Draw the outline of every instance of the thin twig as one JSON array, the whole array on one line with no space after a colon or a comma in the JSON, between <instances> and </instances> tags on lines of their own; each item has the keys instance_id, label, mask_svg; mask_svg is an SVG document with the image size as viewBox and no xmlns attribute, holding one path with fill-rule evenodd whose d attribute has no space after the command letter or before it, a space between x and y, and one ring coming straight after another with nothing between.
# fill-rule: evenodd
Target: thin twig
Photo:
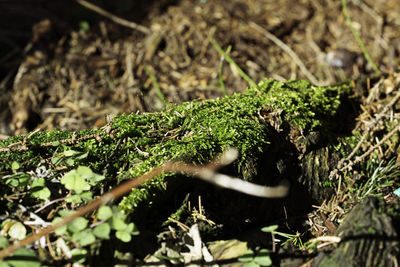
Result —
<instances>
[{"instance_id":1,"label":"thin twig","mask_svg":"<svg viewBox=\"0 0 400 267\"><path fill-rule=\"evenodd\" d=\"M288 195L290 185L288 180L284 180L279 186L262 186L247 182L240 179L217 173L215 170L219 167L229 164L237 158L238 153L235 149L230 149L208 164L203 166L199 166L178 162L168 162L139 177L129 180L106 193L99 198L92 201L61 221L44 229L39 232L28 237L20 241L16 241L11 245L0 251L0 261L10 255L18 249L30 244L51 233L57 229L88 213L93 211L102 205L119 198L145 182L163 173L175 172L189 174L208 182L215 184L221 187L238 191L250 195L268 198L282 198Z\"/></svg>"},{"instance_id":2,"label":"thin twig","mask_svg":"<svg viewBox=\"0 0 400 267\"><path fill-rule=\"evenodd\" d=\"M25 138L21 143L21 141L14 143L11 144L6 147L0 147L0 153L2 152L17 151L26 151L32 148L33 147L50 147L55 146L55 143L66 144L74 144L91 139L101 139L103 135L104 136L109 135L107 136L112 136L118 132L120 128L116 128L111 130L110 128L109 132L107 129L103 132L92 134L87 135L77 138L73 136L72 138L58 140L56 141L48 142L35 145L26 144L26 140L29 138Z\"/></svg>"},{"instance_id":3,"label":"thin twig","mask_svg":"<svg viewBox=\"0 0 400 267\"><path fill-rule=\"evenodd\" d=\"M400 91L398 91L396 95L392 98L390 102L386 105L384 107L375 117L372 121L368 122L367 127L364 132L363 135L360 140L356 146L353 150L346 158L339 161L337 169L340 169L340 171L345 170L350 168L347 165L351 164L349 163L345 166L343 166L345 161L350 161L353 156L357 153L373 128L385 115L397 102L400 98ZM330 178L334 178L332 177L337 174L337 171L331 173ZM354 165L354 163L350 165L350 167ZM387 140L386 136L384 140ZM380 143L383 141L379 142Z\"/></svg>"},{"instance_id":4,"label":"thin twig","mask_svg":"<svg viewBox=\"0 0 400 267\"><path fill-rule=\"evenodd\" d=\"M132 29L137 30L145 34L147 34L151 33L151 30L146 27L127 20L118 17L99 7L95 5L84 0L76 0L79 4L103 16L111 20L116 23L121 25Z\"/></svg>"},{"instance_id":5,"label":"thin twig","mask_svg":"<svg viewBox=\"0 0 400 267\"><path fill-rule=\"evenodd\" d=\"M126 69L124 75L125 76L127 81L127 85L129 88L134 86L135 84L135 80L133 72L133 68L132 64L133 44L130 42L128 42L126 46L126 52L125 61Z\"/></svg>"},{"instance_id":6,"label":"thin twig","mask_svg":"<svg viewBox=\"0 0 400 267\"><path fill-rule=\"evenodd\" d=\"M255 30L263 34L265 37L273 42L288 54L294 61L298 66L302 72L310 81L311 82L316 85L321 85L321 83L316 79L314 75L311 74L297 55L293 50L274 35L257 24L257 23L253 22L249 22L249 26Z\"/></svg>"},{"instance_id":7,"label":"thin twig","mask_svg":"<svg viewBox=\"0 0 400 267\"><path fill-rule=\"evenodd\" d=\"M51 205L57 202L62 201L69 197L73 193L69 192L65 197L59 198L48 202L33 212L37 213L41 211Z\"/></svg>"},{"instance_id":8,"label":"thin twig","mask_svg":"<svg viewBox=\"0 0 400 267\"><path fill-rule=\"evenodd\" d=\"M391 137L397 132L400 131L400 124L399 124L387 134L376 144L368 149L369 150L359 157L355 157L357 158L341 169L340 171L345 171L343 170L349 169L354 165L360 162L366 158L368 156L375 150L381 146L383 144Z\"/></svg>"},{"instance_id":9,"label":"thin twig","mask_svg":"<svg viewBox=\"0 0 400 267\"><path fill-rule=\"evenodd\" d=\"M321 236L310 240L309 242L311 243L324 242L323 244L320 244L317 246L318 250L326 246L339 243L341 242L341 238L337 236Z\"/></svg>"},{"instance_id":10,"label":"thin twig","mask_svg":"<svg viewBox=\"0 0 400 267\"><path fill-rule=\"evenodd\" d=\"M350 170L355 164L354 162L350 161L352 158L359 150L366 139L371 132L374 127L380 122L383 117L388 116L387 112L388 113L395 104L399 101L400 97L400 91L398 91L388 104L386 104L378 114L376 114L374 119L366 123L366 128L360 140L350 154L345 158L341 159L338 163L336 168L330 172L329 179L333 180L333 178L338 176L338 171ZM385 141L386 140L397 131L392 131L389 137L384 137ZM368 98L368 103L372 103L372 99L371 94ZM377 83L380 85L384 84L384 80L381 80ZM382 140L378 143L382 145ZM346 165L344 163L347 161L349 161ZM338 189L338 194L340 191ZM340 182L339 187L340 189Z\"/></svg>"}]
</instances>

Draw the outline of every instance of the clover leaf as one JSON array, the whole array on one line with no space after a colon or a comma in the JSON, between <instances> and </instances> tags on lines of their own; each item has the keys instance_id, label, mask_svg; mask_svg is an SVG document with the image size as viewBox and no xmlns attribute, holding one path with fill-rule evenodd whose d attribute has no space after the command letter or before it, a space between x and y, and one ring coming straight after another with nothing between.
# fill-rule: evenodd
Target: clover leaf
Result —
<instances>
[{"instance_id":1,"label":"clover leaf","mask_svg":"<svg viewBox=\"0 0 400 267\"><path fill-rule=\"evenodd\" d=\"M72 260L82 264L86 261L86 258L88 253L86 249L80 249L76 248L71 250Z\"/></svg>"},{"instance_id":2,"label":"clover leaf","mask_svg":"<svg viewBox=\"0 0 400 267\"><path fill-rule=\"evenodd\" d=\"M20 164L18 162L14 161L13 161L11 166L12 170L18 170L20 168Z\"/></svg>"},{"instance_id":3,"label":"clover leaf","mask_svg":"<svg viewBox=\"0 0 400 267\"><path fill-rule=\"evenodd\" d=\"M92 170L88 167L84 166L79 166L76 171L79 175L86 179L87 179L91 178L94 174Z\"/></svg>"},{"instance_id":4,"label":"clover leaf","mask_svg":"<svg viewBox=\"0 0 400 267\"><path fill-rule=\"evenodd\" d=\"M90 202L88 201L92 200L92 192L88 191L80 194L72 195L66 198L65 201L69 203L74 203L79 204L83 202Z\"/></svg>"},{"instance_id":5,"label":"clover leaf","mask_svg":"<svg viewBox=\"0 0 400 267\"><path fill-rule=\"evenodd\" d=\"M269 251L266 249L261 249L257 254L254 259L254 262L259 265L262 266L268 266L272 265L272 261L270 257Z\"/></svg>"},{"instance_id":6,"label":"clover leaf","mask_svg":"<svg viewBox=\"0 0 400 267\"><path fill-rule=\"evenodd\" d=\"M8 246L9 244L9 243L6 237L2 236L0 236L0 248L4 248Z\"/></svg>"},{"instance_id":7,"label":"clover leaf","mask_svg":"<svg viewBox=\"0 0 400 267\"><path fill-rule=\"evenodd\" d=\"M245 262L244 267L253 267L266 266L270 266L272 265L272 261L270 257L269 251L266 249L262 249L255 254L250 248L243 256L239 257L238 261L241 262Z\"/></svg>"},{"instance_id":8,"label":"clover leaf","mask_svg":"<svg viewBox=\"0 0 400 267\"><path fill-rule=\"evenodd\" d=\"M67 226L66 225L62 225L64 226L58 227L55 231L55 232L57 235L61 235L65 233L67 229ZM53 219L52 223L53 225L63 220L61 217L57 217Z\"/></svg>"},{"instance_id":9,"label":"clover leaf","mask_svg":"<svg viewBox=\"0 0 400 267\"><path fill-rule=\"evenodd\" d=\"M91 229L85 229L84 231L76 232L73 234L72 238L82 246L84 246L92 244L96 241L96 239Z\"/></svg>"},{"instance_id":10,"label":"clover leaf","mask_svg":"<svg viewBox=\"0 0 400 267\"><path fill-rule=\"evenodd\" d=\"M77 169L77 173L81 176L85 178L86 182L87 180L90 185L96 185L97 183L105 178L104 176L94 173L89 167L83 166L79 166Z\"/></svg>"},{"instance_id":11,"label":"clover leaf","mask_svg":"<svg viewBox=\"0 0 400 267\"><path fill-rule=\"evenodd\" d=\"M116 235L117 238L124 242L127 242L131 241L131 236L134 228L134 224L132 223L131 223L128 225L123 229L117 231L115 235Z\"/></svg>"},{"instance_id":12,"label":"clover leaf","mask_svg":"<svg viewBox=\"0 0 400 267\"><path fill-rule=\"evenodd\" d=\"M107 206L101 206L98 210L97 218L100 220L106 220L113 216L113 213L111 208Z\"/></svg>"},{"instance_id":13,"label":"clover leaf","mask_svg":"<svg viewBox=\"0 0 400 267\"><path fill-rule=\"evenodd\" d=\"M74 190L75 193L79 194L83 192L84 191L89 190L91 186L86 182L85 178L80 175L76 170L72 170L67 173L61 178L61 183L65 185L66 188L70 190Z\"/></svg>"},{"instance_id":14,"label":"clover leaf","mask_svg":"<svg viewBox=\"0 0 400 267\"><path fill-rule=\"evenodd\" d=\"M45 200L49 199L49 198L51 194L50 190L45 186L45 179L43 178L36 178L38 179L34 179L31 184L31 194L33 197Z\"/></svg>"},{"instance_id":15,"label":"clover leaf","mask_svg":"<svg viewBox=\"0 0 400 267\"><path fill-rule=\"evenodd\" d=\"M88 224L88 220L82 217L78 217L69 224L68 225L68 230L72 232L72 233L76 233L81 231L86 228Z\"/></svg>"},{"instance_id":16,"label":"clover leaf","mask_svg":"<svg viewBox=\"0 0 400 267\"><path fill-rule=\"evenodd\" d=\"M97 226L93 229L93 234L98 237L104 239L109 239L110 237L109 235L111 230L110 225L107 223L103 223Z\"/></svg>"}]
</instances>

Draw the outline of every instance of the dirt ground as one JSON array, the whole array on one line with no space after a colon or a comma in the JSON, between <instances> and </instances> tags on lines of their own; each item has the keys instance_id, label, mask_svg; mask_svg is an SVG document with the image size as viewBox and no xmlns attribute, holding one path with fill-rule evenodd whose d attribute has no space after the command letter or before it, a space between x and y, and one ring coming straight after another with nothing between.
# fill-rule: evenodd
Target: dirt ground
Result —
<instances>
[{"instance_id":1,"label":"dirt ground","mask_svg":"<svg viewBox=\"0 0 400 267\"><path fill-rule=\"evenodd\" d=\"M1 1L0 16L0 138L38 129L65 129L74 130L104 126L106 115L160 110L164 106L149 75L153 74L167 102L178 103L195 99L206 99L224 95L219 78L219 70L222 65L221 74L228 94L243 91L248 84L221 56L210 42L213 37L225 51L230 46L230 57L256 82L265 77L272 77L279 80L305 78L319 84L333 84L348 78L354 79L376 75L372 67L366 60L346 21L340 1L296 1L244 0L224 1L220 0L192 1L188 0L140 1L99 1L98 4L116 16L136 23L142 28L134 29L117 23L77 3L67 4L62 1ZM359 32L372 59L382 72L392 72L398 67L400 59L400 5L397 0L367 1L347 1L354 28Z\"/></svg>"},{"instance_id":2,"label":"dirt ground","mask_svg":"<svg viewBox=\"0 0 400 267\"><path fill-rule=\"evenodd\" d=\"M164 0L158 1L100 0L91 2L109 12L105 14L91 7L83 0L70 1L56 0L0 0L0 140L37 129L47 130L58 129L77 130L104 126L109 116L126 113L159 111L165 107L164 99L172 104L196 99L203 100L244 91L248 85L236 69L224 59L212 43L213 38L244 72L257 82L267 76L278 80L297 79L307 79L318 85L334 84L350 78L367 85L357 93L364 105L358 121L368 120L389 101L380 98L392 95L394 86L386 85L384 91L372 93L369 84L383 76L388 78L400 68L400 2L396 0L347 0L347 6L355 31L359 33L372 61L367 60L344 15L341 1L317 0L292 1L288 0ZM394 77L396 87L400 82L400 75ZM371 62L375 63L380 72L375 69Z\"/></svg>"}]
</instances>

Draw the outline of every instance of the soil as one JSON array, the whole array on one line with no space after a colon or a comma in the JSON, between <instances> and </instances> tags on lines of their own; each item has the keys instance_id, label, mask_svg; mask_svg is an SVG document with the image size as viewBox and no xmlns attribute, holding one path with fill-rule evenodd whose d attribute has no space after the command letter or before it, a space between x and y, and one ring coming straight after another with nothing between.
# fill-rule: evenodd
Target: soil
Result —
<instances>
[{"instance_id":1,"label":"soil","mask_svg":"<svg viewBox=\"0 0 400 267\"><path fill-rule=\"evenodd\" d=\"M375 95L371 101L371 85L382 76L389 77L398 70L400 61L400 4L398 0L348 0L347 5L355 30L359 33L367 51L381 73L376 71L363 53L346 20L341 1L318 0L280 1L264 0L168 0L156 1L100 0L92 2L113 14L114 18L123 19L135 23L127 27L83 6L80 0L72 3L60 0L0 0L0 140L14 135L25 134L36 129L47 130L59 129L76 130L103 127L107 122L107 117L126 113L159 111L165 107L164 97L169 103L208 99L244 91L248 85L236 69L224 59L211 42L213 38L244 72L256 83L266 76L280 80L307 79L318 85L335 84L347 79L359 81L364 85L355 93L364 105L359 120L368 119L389 100ZM319 218L325 226L314 230L331 232L338 226L322 213ZM395 92L388 85L385 92L378 94L388 96ZM221 86L222 80L226 89ZM148 237L143 233L142 238Z\"/></svg>"}]
</instances>

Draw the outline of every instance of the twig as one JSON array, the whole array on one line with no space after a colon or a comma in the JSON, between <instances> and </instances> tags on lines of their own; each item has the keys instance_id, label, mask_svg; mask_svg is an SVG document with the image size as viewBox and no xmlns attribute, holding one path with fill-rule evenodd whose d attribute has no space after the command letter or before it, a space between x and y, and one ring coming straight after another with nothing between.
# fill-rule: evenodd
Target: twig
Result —
<instances>
[{"instance_id":1,"label":"twig","mask_svg":"<svg viewBox=\"0 0 400 267\"><path fill-rule=\"evenodd\" d=\"M341 238L337 236L319 236L321 237L314 238L309 241L309 243L325 242L325 243L318 245L317 248L320 249L326 246L339 243L341 242Z\"/></svg>"},{"instance_id":2,"label":"twig","mask_svg":"<svg viewBox=\"0 0 400 267\"><path fill-rule=\"evenodd\" d=\"M129 88L134 86L135 84L135 80L133 72L132 60L132 56L133 52L132 53L133 48L133 44L129 42L126 46L126 50L125 63L126 69L124 75L125 76L127 81L127 85Z\"/></svg>"},{"instance_id":3,"label":"twig","mask_svg":"<svg viewBox=\"0 0 400 267\"><path fill-rule=\"evenodd\" d=\"M190 228L188 226L181 222L170 217L168 217L168 221L169 220L174 223L178 225L181 229L185 231L189 231Z\"/></svg>"},{"instance_id":4,"label":"twig","mask_svg":"<svg viewBox=\"0 0 400 267\"><path fill-rule=\"evenodd\" d=\"M299 67L302 72L312 83L316 85L320 85L321 83L316 79L314 75L311 74L297 55L293 50L274 35L257 24L257 23L253 22L249 22L249 26L257 31L261 33L267 38L273 42L288 54L294 61Z\"/></svg>"},{"instance_id":5,"label":"twig","mask_svg":"<svg viewBox=\"0 0 400 267\"><path fill-rule=\"evenodd\" d=\"M57 228L61 227L86 214L96 209L100 206L119 198L145 182L163 173L174 172L189 174L208 182L215 184L221 187L230 189L254 196L269 198L282 198L288 195L290 185L288 180L284 180L279 186L264 186L258 185L217 173L214 171L219 167L229 164L237 158L238 152L234 149L230 149L221 155L222 156L203 166L197 166L180 162L168 162L139 177L130 180L120 185L106 193L99 198L92 201L61 221L44 229L39 232L24 239L16 242L0 251L0 260L10 255L18 249L38 240L42 237L54 232Z\"/></svg>"},{"instance_id":6,"label":"twig","mask_svg":"<svg viewBox=\"0 0 400 267\"><path fill-rule=\"evenodd\" d=\"M79 4L103 16L111 20L116 23L121 25L132 29L137 30L145 34L147 34L151 33L151 30L146 27L127 20L118 17L99 7L95 5L84 0L76 0Z\"/></svg>"},{"instance_id":7,"label":"twig","mask_svg":"<svg viewBox=\"0 0 400 267\"><path fill-rule=\"evenodd\" d=\"M346 158L339 161L335 170L333 170L329 176L330 179L333 179L334 176L336 176L338 171L350 170L349 169L356 163L352 162L349 162L345 167L343 162L350 161L352 157L356 154L361 147L364 142L367 138L372 129L381 119L388 112L390 108L394 106L400 98L400 91L398 91L396 95L392 98L390 102L386 105L384 107L375 117L371 122L368 122L367 127L364 132L363 135L360 140L356 146L352 151ZM385 136L383 139L386 140L392 136L396 131L392 132ZM378 143L382 145L382 140ZM376 147L378 145L376 145L372 147ZM363 158L365 158L364 153ZM371 146L370 151L372 148Z\"/></svg>"},{"instance_id":8,"label":"twig","mask_svg":"<svg viewBox=\"0 0 400 267\"><path fill-rule=\"evenodd\" d=\"M351 170L352 167L363 160L368 156L375 150L378 148L397 132L400 132L400 124L398 124L398 125L382 138L378 143L371 147L362 155L358 157L353 161L351 161L344 166L340 168L337 168L330 172L329 179L333 179L336 175L337 176L339 171L343 172L347 170ZM339 176L339 185L340 187L341 180L341 176ZM340 190L339 189L337 194L339 194ZM359 145L361 142L360 140Z\"/></svg>"},{"instance_id":9,"label":"twig","mask_svg":"<svg viewBox=\"0 0 400 267\"><path fill-rule=\"evenodd\" d=\"M37 213L49 206L57 202L62 201L69 197L73 193L69 192L65 197L59 198L48 202L33 212Z\"/></svg>"},{"instance_id":10,"label":"twig","mask_svg":"<svg viewBox=\"0 0 400 267\"><path fill-rule=\"evenodd\" d=\"M347 159L342 159L338 164L338 169L344 170L349 168L345 167L347 166L343 167L343 163L350 160L357 152L360 148L363 143L367 138L372 129L385 115L389 110L389 109L395 105L400 98L400 91L397 92L397 93L388 104L384 106L382 110L378 113L372 121L368 122L367 127L365 130L363 135L360 140L356 146L346 158Z\"/></svg>"},{"instance_id":11,"label":"twig","mask_svg":"<svg viewBox=\"0 0 400 267\"><path fill-rule=\"evenodd\" d=\"M340 170L341 171L345 171L343 170L349 169L354 165L360 162L366 158L368 156L376 149L378 148L383 144L391 137L397 132L400 131L400 124L399 124L387 134L376 144L368 149L369 150L359 157L355 157L357 158L352 162L351 162Z\"/></svg>"},{"instance_id":12,"label":"twig","mask_svg":"<svg viewBox=\"0 0 400 267\"><path fill-rule=\"evenodd\" d=\"M63 139L50 142L43 143L36 145L26 144L26 140L28 140L28 138L24 139L21 143L21 141L14 143L11 144L6 147L0 147L0 153L2 152L17 151L26 151L30 149L32 147L48 147L55 146L54 143L67 144L74 144L91 139L95 138L97 140L101 139L102 136L109 135L111 138L116 133L119 131L119 127L114 129L107 129L103 132L92 134L87 135L77 138L74 136L68 139Z\"/></svg>"}]
</instances>

